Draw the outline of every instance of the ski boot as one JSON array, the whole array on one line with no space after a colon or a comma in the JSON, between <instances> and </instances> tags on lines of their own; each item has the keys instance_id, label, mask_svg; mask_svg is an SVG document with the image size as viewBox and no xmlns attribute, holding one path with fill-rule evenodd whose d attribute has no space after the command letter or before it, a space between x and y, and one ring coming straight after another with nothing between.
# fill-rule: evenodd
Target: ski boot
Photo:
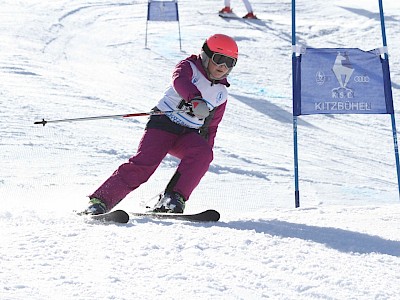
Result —
<instances>
[{"instance_id":1,"label":"ski boot","mask_svg":"<svg viewBox=\"0 0 400 300\"><path fill-rule=\"evenodd\" d=\"M153 210L153 212L171 213L183 213L185 206L185 200L183 196L176 192L170 192L172 193L166 192L162 198L160 195L160 198L158 202L155 206Z\"/></svg>"},{"instance_id":2,"label":"ski boot","mask_svg":"<svg viewBox=\"0 0 400 300\"><path fill-rule=\"evenodd\" d=\"M244 16L242 17L245 19L259 19L253 14L255 13L252 12L248 13Z\"/></svg>"},{"instance_id":3,"label":"ski boot","mask_svg":"<svg viewBox=\"0 0 400 300\"><path fill-rule=\"evenodd\" d=\"M228 7L225 7L218 12L221 14L229 14L233 13L233 12L231 8L227 6Z\"/></svg>"},{"instance_id":4,"label":"ski boot","mask_svg":"<svg viewBox=\"0 0 400 300\"><path fill-rule=\"evenodd\" d=\"M91 215L97 215L107 213L106 206L103 202L103 201L97 198L91 198L89 202L90 204L88 208L84 211L83 210L82 214Z\"/></svg>"}]
</instances>

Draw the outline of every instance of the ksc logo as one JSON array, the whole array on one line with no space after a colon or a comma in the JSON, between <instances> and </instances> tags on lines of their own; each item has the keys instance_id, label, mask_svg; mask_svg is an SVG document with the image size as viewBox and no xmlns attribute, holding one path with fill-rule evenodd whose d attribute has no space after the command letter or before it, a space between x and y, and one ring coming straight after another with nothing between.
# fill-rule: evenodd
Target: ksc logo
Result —
<instances>
[{"instance_id":1,"label":"ksc logo","mask_svg":"<svg viewBox=\"0 0 400 300\"><path fill-rule=\"evenodd\" d=\"M223 93L221 92L219 92L216 97L216 102L217 104L223 100Z\"/></svg>"}]
</instances>

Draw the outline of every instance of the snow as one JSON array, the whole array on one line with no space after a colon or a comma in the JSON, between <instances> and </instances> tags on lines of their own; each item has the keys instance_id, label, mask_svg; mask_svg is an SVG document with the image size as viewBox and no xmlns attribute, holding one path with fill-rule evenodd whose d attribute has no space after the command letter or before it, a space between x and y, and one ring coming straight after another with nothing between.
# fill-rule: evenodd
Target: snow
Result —
<instances>
[{"instance_id":1,"label":"snow","mask_svg":"<svg viewBox=\"0 0 400 300\"><path fill-rule=\"evenodd\" d=\"M148 49L144 48L147 6L146 0L126 1L88 0L20 1L2 0L0 16L0 129L1 133L0 224L0 299L363 299L398 299L400 279L400 208L390 115L347 115L301 116L298 121L300 192L301 208L294 208L293 144L291 74L291 1L251 1L259 21L221 19L216 13L223 2L179 0L183 52L179 51L177 22L148 24ZM221 221L217 223L200 223L134 218L126 225L102 224L79 217L74 213L86 207L88 197L115 169L135 152L146 122L146 117L34 125L35 121L150 111L169 82L174 65L181 59L198 51L206 38L213 33L225 33L236 38L240 51L239 65L232 71L229 104L216 140L214 162L187 204L187 213L212 208L221 212ZM297 1L297 35L299 43L315 47L357 47L367 50L382 46L378 1ZM146 205L152 205L174 172L178 161L168 155L152 178L116 206L127 211L144 211ZM400 72L400 8L395 0L385 0L384 5L395 109L398 115L400 92L399 78ZM235 13L245 15L245 9L240 1L233 1Z\"/></svg>"}]
</instances>

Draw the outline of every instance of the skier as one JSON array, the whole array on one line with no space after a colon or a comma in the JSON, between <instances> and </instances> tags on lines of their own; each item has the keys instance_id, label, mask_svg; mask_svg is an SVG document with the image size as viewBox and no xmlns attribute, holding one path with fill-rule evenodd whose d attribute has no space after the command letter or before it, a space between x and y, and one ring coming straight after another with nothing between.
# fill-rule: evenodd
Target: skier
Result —
<instances>
[{"instance_id":1,"label":"skier","mask_svg":"<svg viewBox=\"0 0 400 300\"><path fill-rule=\"evenodd\" d=\"M256 19L258 18L254 15L252 7L249 1L250 0L243 0L243 2L246 8L247 12L247 14L242 18L249 19ZM230 0L224 0L225 7L218 12L221 14L232 14L233 12L230 6Z\"/></svg>"},{"instance_id":2,"label":"skier","mask_svg":"<svg viewBox=\"0 0 400 300\"><path fill-rule=\"evenodd\" d=\"M150 116L136 154L123 164L90 196L89 207L82 213L94 215L108 212L132 191L148 180L168 153L180 159L179 165L160 199L153 209L154 212L183 213L185 205L191 194L207 171L213 158L213 146L218 126L224 114L227 98L228 76L236 64L238 57L238 48L236 42L229 36L222 34L214 34L205 41L199 55L191 55L177 64L172 75L172 82L153 110L168 111L185 107L189 109L188 113L180 113L164 115L154 115Z\"/></svg>"}]
</instances>

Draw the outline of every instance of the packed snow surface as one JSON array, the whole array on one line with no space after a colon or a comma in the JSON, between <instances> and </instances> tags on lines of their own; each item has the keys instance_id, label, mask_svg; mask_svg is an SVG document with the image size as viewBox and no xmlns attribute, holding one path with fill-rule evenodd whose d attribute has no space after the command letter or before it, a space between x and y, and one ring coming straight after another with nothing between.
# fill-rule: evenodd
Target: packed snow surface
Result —
<instances>
[{"instance_id":1,"label":"packed snow surface","mask_svg":"<svg viewBox=\"0 0 400 300\"><path fill-rule=\"evenodd\" d=\"M28 1L2 0L0 15L0 153L0 198L0 299L381 299L400 299L400 203L390 115L327 115L299 116L298 123L300 209L294 207L293 135L291 57L291 1L251 1L259 20L221 19L217 13L224 1L179 0L179 9L182 52L179 43L178 22L148 22L146 35L147 1L72 0ZM34 121L110 115L149 111L156 103L170 81L173 68L178 61L199 51L204 39L215 33L229 34L238 42L239 62L230 75L229 102L216 139L213 163L187 204L187 213L213 208L221 213L220 223L201 223L133 218L125 225L100 223L75 215L87 205L88 196L122 163L135 153L146 123L147 117L107 119L34 125ZM378 1L296 1L296 37L299 44L315 47L348 47L369 50L382 46ZM151 179L116 206L129 212L146 210L145 206L152 206L176 169L178 160L168 155ZM400 5L394 0L383 2L396 117L400 106ZM240 16L246 13L242 1L232 1L233 10Z\"/></svg>"}]
</instances>

